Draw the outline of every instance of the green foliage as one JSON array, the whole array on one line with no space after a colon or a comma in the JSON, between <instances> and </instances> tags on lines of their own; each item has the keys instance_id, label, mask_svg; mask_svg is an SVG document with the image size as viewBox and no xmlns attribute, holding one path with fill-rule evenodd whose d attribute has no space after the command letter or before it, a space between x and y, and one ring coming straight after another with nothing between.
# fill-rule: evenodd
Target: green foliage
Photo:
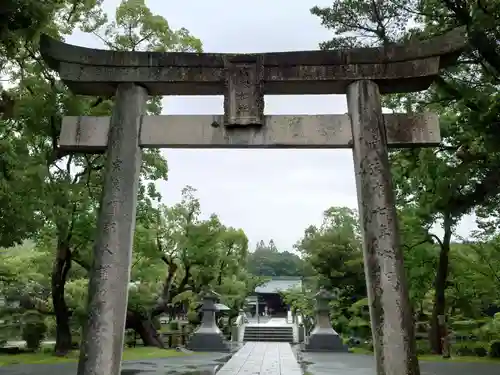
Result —
<instances>
[{"instance_id":1,"label":"green foliage","mask_svg":"<svg viewBox=\"0 0 500 375\"><path fill-rule=\"evenodd\" d=\"M20 337L21 329L21 314L15 309L9 309L4 305L0 310L0 346L2 346L10 340Z\"/></svg>"},{"instance_id":2,"label":"green foliage","mask_svg":"<svg viewBox=\"0 0 500 375\"><path fill-rule=\"evenodd\" d=\"M470 48L456 66L443 73L435 86L423 93L384 96L384 107L396 111L434 111L440 115L444 148L433 149L394 150L390 156L398 206L405 266L409 281L411 302L420 333L426 333L433 311L449 314L450 327L456 334L477 336L481 344L458 343L459 353L496 354L500 335L498 319L491 316L500 307L500 236L498 232L500 198L499 99L500 54L498 48L500 17L498 0L476 2L431 0L374 2L334 0L331 7L311 9L333 33L332 40L320 45L325 49L349 46L384 45L403 40L427 38L456 26L467 25ZM48 1L8 0L0 15L0 69L10 88L0 93L0 246L9 248L0 253L1 340L28 335L33 348L44 333L43 320L50 327L49 314L60 313L64 306L54 304L51 296L63 287L72 330L79 331L86 318L85 304L102 180L103 156L70 155L56 147L62 118L67 115L110 115L112 108L111 98L89 98L73 95L44 64L38 52L38 36L42 31L60 39L79 29L98 37L109 50L202 51L201 41L182 28L174 31L164 17L152 13L142 0L122 0L111 21L103 13L100 0L54 0ZM304 292L295 290L284 293L285 301L304 316L309 330L314 314L314 295L320 286L338 290L338 297L330 304L333 327L343 334L371 338L357 213L345 207L333 207L324 212L322 225L309 227L295 247L301 255L278 251L274 243L259 243L254 253L248 253L248 240L243 230L226 225L216 214L204 217L194 187L184 188L181 201L171 206L162 205L156 182L168 179L168 164L159 150L145 150L140 185L128 312L158 326L156 316L186 309L192 324L199 324L199 292L206 287L217 291L234 316L264 276L307 276ZM453 244L452 237L460 217L475 210L481 229L466 242ZM161 113L161 98L150 98L148 114ZM444 236L436 236L431 227L442 222ZM427 340L419 340L419 351L430 352ZM437 283L436 270L444 274ZM446 303L435 301L442 294Z\"/></svg>"},{"instance_id":3,"label":"green foliage","mask_svg":"<svg viewBox=\"0 0 500 375\"><path fill-rule=\"evenodd\" d=\"M169 330L172 331L176 331L180 329L179 322L175 321L169 323Z\"/></svg>"},{"instance_id":4,"label":"green foliage","mask_svg":"<svg viewBox=\"0 0 500 375\"><path fill-rule=\"evenodd\" d=\"M495 317L482 320L480 326L474 330L473 333L478 336L482 340L487 341L496 340L500 340L500 311L493 316Z\"/></svg>"},{"instance_id":5,"label":"green foliage","mask_svg":"<svg viewBox=\"0 0 500 375\"><path fill-rule=\"evenodd\" d=\"M75 25L84 25L96 18L102 17L100 6L103 0L49 0L45 1L23 0L6 0L2 2L2 9L0 13L0 68L3 68L4 63L3 58L11 58L17 54L19 49L24 45L29 44L35 40L41 31L52 30L56 30L64 34L70 34Z\"/></svg>"},{"instance_id":6,"label":"green foliage","mask_svg":"<svg viewBox=\"0 0 500 375\"><path fill-rule=\"evenodd\" d=\"M28 311L23 314L21 321L22 323L22 339L26 341L27 348L31 350L38 350L44 338L47 331L47 326L44 318L39 312L35 311Z\"/></svg>"},{"instance_id":7,"label":"green foliage","mask_svg":"<svg viewBox=\"0 0 500 375\"><path fill-rule=\"evenodd\" d=\"M348 320L346 329L344 331L349 332L353 336L366 339L371 339L371 332L370 319L368 307L368 301L367 297L353 303L349 309L352 314L350 320Z\"/></svg>"},{"instance_id":8,"label":"green foliage","mask_svg":"<svg viewBox=\"0 0 500 375\"><path fill-rule=\"evenodd\" d=\"M248 270L251 274L259 276L302 276L304 273L304 264L300 257L293 253L287 251L279 252L272 239L267 246L262 240L257 245L255 251L249 254L248 259Z\"/></svg>"},{"instance_id":9,"label":"green foliage","mask_svg":"<svg viewBox=\"0 0 500 375\"><path fill-rule=\"evenodd\" d=\"M285 303L291 306L292 312L295 314L300 314L303 318L303 324L307 333L313 328L313 322L315 318L315 306L314 293L306 291L306 292L296 289L292 289L287 291L281 292L281 294Z\"/></svg>"},{"instance_id":10,"label":"green foliage","mask_svg":"<svg viewBox=\"0 0 500 375\"><path fill-rule=\"evenodd\" d=\"M452 348L455 354L459 356L471 356L486 357L488 354L489 347L487 343L479 342L475 342L469 341L471 342L461 342L454 344Z\"/></svg>"},{"instance_id":11,"label":"green foliage","mask_svg":"<svg viewBox=\"0 0 500 375\"><path fill-rule=\"evenodd\" d=\"M196 311L189 311L187 314L187 318L190 325L196 326L200 324L201 322L199 313Z\"/></svg>"},{"instance_id":12,"label":"green foliage","mask_svg":"<svg viewBox=\"0 0 500 375\"><path fill-rule=\"evenodd\" d=\"M491 239L485 240L476 235L472 244L460 246L451 243L458 221L465 215L475 211L480 218L481 232L497 233L500 196L499 181L500 153L497 127L500 117L499 92L500 64L500 52L497 47L500 39L500 5L497 0L489 0L478 2L430 0L398 0L371 2L360 0L336 0L328 7L315 7L311 10L332 33L332 39L319 45L323 49L390 45L394 43L429 38L441 34L457 26L466 26L469 47L455 66L443 72L430 89L424 92L383 96L383 104L387 109L400 112L418 112L430 110L440 115L443 146L438 148L395 150L391 152L390 157L398 207L402 213L402 227L406 269L410 283L410 299L419 319L431 318L433 351L441 352L437 316L451 312L460 319L466 316L476 320L499 305L497 263ZM431 227L437 223L442 225L444 233L441 238L431 232Z\"/></svg>"},{"instance_id":13,"label":"green foliage","mask_svg":"<svg viewBox=\"0 0 500 375\"><path fill-rule=\"evenodd\" d=\"M489 356L493 358L500 358L500 340L495 340L490 343L489 354Z\"/></svg>"},{"instance_id":14,"label":"green foliage","mask_svg":"<svg viewBox=\"0 0 500 375\"><path fill-rule=\"evenodd\" d=\"M9 275L17 275L3 285L1 294L22 302L19 310L34 309L43 314L54 312L60 317L72 315L70 325L78 332L86 319L85 307L88 271L92 262L92 246L94 241L104 161L104 155L71 155L56 147L62 118L67 115L86 115L105 116L111 114L112 102L109 98L90 98L73 95L44 64L38 51L38 36L43 32L60 39L78 29L100 38L108 48L118 50L186 51L201 52L202 43L183 28L174 31L163 17L153 14L142 0L122 0L112 20L108 21L102 10L100 0L71 1L67 0L47 1L42 5L35 2L20 0L12 3L0 16L9 20L1 26L0 52L7 51L0 59L2 74L9 82L10 89L1 93L0 110L0 246L19 244L28 236L35 240L32 253L19 255L11 250L5 256ZM167 253L173 250L186 256L185 260L175 257L176 272L173 285L185 288L194 280L201 286L221 275L221 280L237 266L230 255L221 266L222 253L230 248L236 258L246 252L246 237L241 230L223 227L215 216L192 227L188 242L167 243L190 247L183 249L160 248L168 241L159 241L158 223L160 195L156 189L156 181L167 180L167 162L159 150L144 150L139 193L133 275L134 285L131 289L129 307L143 317L148 317L156 306L165 282ZM214 262L210 281L200 269L202 263L201 248ZM160 114L162 98L151 98L147 106L149 114ZM52 300L51 296L62 292L65 298ZM182 286L182 272L189 276ZM220 236L223 231L226 237L225 247ZM175 220L175 215L165 215L169 219ZM24 272L29 263L30 271Z\"/></svg>"},{"instance_id":15,"label":"green foliage","mask_svg":"<svg viewBox=\"0 0 500 375\"><path fill-rule=\"evenodd\" d=\"M340 293L339 299L348 295L356 299L363 298L365 294L365 287L362 251L356 211L343 207L332 207L324 212L323 223L319 227L311 226L305 230L304 236L296 245L296 249L302 254L303 258L312 268L318 276L317 285L338 289Z\"/></svg>"}]
</instances>

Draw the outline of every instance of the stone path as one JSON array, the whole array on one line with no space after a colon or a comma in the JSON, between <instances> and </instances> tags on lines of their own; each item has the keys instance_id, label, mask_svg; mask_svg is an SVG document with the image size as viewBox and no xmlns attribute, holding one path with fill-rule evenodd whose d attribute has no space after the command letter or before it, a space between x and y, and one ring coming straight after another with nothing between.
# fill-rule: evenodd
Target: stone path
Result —
<instances>
[{"instance_id":1,"label":"stone path","mask_svg":"<svg viewBox=\"0 0 500 375\"><path fill-rule=\"evenodd\" d=\"M374 360L372 356L346 353L315 353L305 352L301 354L301 361L306 368L308 374L313 375L376 375ZM500 363L484 363L436 362L422 362L420 363L421 375L500 375Z\"/></svg>"},{"instance_id":2,"label":"stone path","mask_svg":"<svg viewBox=\"0 0 500 375\"><path fill-rule=\"evenodd\" d=\"M292 351L290 344L279 342L248 342L217 372L217 375L301 375L302 371Z\"/></svg>"},{"instance_id":3,"label":"stone path","mask_svg":"<svg viewBox=\"0 0 500 375\"><path fill-rule=\"evenodd\" d=\"M301 375L302 373L289 343L275 343L249 342L226 363L229 353L205 353L179 357L171 357L163 359L150 359L138 361L124 361L122 367L122 375L274 375ZM321 353L299 352L298 355L308 375L376 375L373 356L345 353ZM421 362L421 375L500 375L500 363L472 363L446 362ZM16 365L0 367L0 375L76 375L76 363L63 363L61 364Z\"/></svg>"},{"instance_id":4,"label":"stone path","mask_svg":"<svg viewBox=\"0 0 500 375\"><path fill-rule=\"evenodd\" d=\"M170 357L162 359L148 359L136 361L124 361L122 364L122 370L121 375L213 375L228 359L228 353L201 353L186 356L174 357ZM76 375L77 363L61 363L59 364L23 364L0 367L0 375Z\"/></svg>"}]
</instances>

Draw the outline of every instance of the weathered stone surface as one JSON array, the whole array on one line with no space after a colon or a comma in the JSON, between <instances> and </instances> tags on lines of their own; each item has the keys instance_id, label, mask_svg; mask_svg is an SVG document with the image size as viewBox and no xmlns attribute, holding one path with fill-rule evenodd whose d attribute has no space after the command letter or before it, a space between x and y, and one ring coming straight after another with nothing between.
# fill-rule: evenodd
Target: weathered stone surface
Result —
<instances>
[{"instance_id":1,"label":"weathered stone surface","mask_svg":"<svg viewBox=\"0 0 500 375\"><path fill-rule=\"evenodd\" d=\"M322 51L324 50L240 54L224 53L157 52L127 51L113 51L82 47L64 43L45 35L41 36L40 48L44 58L52 69L59 70L59 63L64 62L98 66L151 67L161 68L166 67L191 67L224 68L227 58L234 62L248 62L260 55L265 66L330 65L388 63L422 59L437 56L455 55L465 47L466 41L465 28L456 28L449 33L426 40L414 40L407 44L394 44L386 46L373 48L358 48Z\"/></svg>"},{"instance_id":2,"label":"weathered stone surface","mask_svg":"<svg viewBox=\"0 0 500 375\"><path fill-rule=\"evenodd\" d=\"M58 71L62 79L74 93L88 95L112 95L118 83L129 82L145 85L151 95L225 95L227 79L235 73L226 65L229 60L233 66L248 66L248 62L259 61L250 70L264 78L252 95L261 91L265 94L342 94L353 80L364 79L375 80L383 93L418 91L428 88L440 68L454 62L466 42L463 29L458 29L429 41L416 41L406 45L394 45L377 48L363 48L333 51L310 51L252 54L175 53L123 52L99 50L68 45L45 36L41 38L41 51L44 58L54 70Z\"/></svg>"},{"instance_id":3,"label":"weathered stone surface","mask_svg":"<svg viewBox=\"0 0 500 375\"><path fill-rule=\"evenodd\" d=\"M305 366L307 375L375 375L375 364L372 356L347 353L317 353L303 352L301 355L301 360ZM420 364L422 371L422 375L471 375L475 374L488 375L498 375L500 372L500 363L482 363L478 361L468 363L457 361L439 361L429 362L421 361Z\"/></svg>"},{"instance_id":4,"label":"weathered stone surface","mask_svg":"<svg viewBox=\"0 0 500 375\"><path fill-rule=\"evenodd\" d=\"M257 374L268 375L301 375L302 371L288 343L252 342L248 342L216 373L219 375L253 375Z\"/></svg>"},{"instance_id":5,"label":"weathered stone surface","mask_svg":"<svg viewBox=\"0 0 500 375\"><path fill-rule=\"evenodd\" d=\"M364 78L376 81L380 85L382 93L408 92L424 90L430 85L439 71L439 56L425 59L388 63L329 65L318 65L266 67L264 71L265 92L275 94L344 94L351 82Z\"/></svg>"},{"instance_id":6,"label":"weathered stone surface","mask_svg":"<svg viewBox=\"0 0 500 375\"><path fill-rule=\"evenodd\" d=\"M123 362L121 375L186 375L186 371L192 375L209 375L212 369L217 375L221 374L216 371L226 359L228 353L201 353L193 355ZM308 375L375 375L373 356L347 353L318 353L302 352L301 356ZM459 361L437 361L433 362L421 362L422 375L469 375L473 374L490 375L498 375L500 371L500 364L492 362L483 363L478 361L468 363ZM0 375L74 375L76 371L76 363L56 363L54 364L20 364L0 367ZM250 374L255 375L259 374L260 369L258 361ZM235 373L231 375L241 375Z\"/></svg>"},{"instance_id":7,"label":"weathered stone surface","mask_svg":"<svg viewBox=\"0 0 500 375\"><path fill-rule=\"evenodd\" d=\"M224 125L233 127L238 126L244 127L251 126L260 126L264 124L264 107L263 76L263 67L261 59L257 57L258 58L243 62L226 61L226 66L225 84L224 103Z\"/></svg>"},{"instance_id":8,"label":"weathered stone surface","mask_svg":"<svg viewBox=\"0 0 500 375\"><path fill-rule=\"evenodd\" d=\"M133 240L135 225L137 194L141 161L141 150L139 146L139 132L141 116L145 112L147 93L142 87L130 84L123 84L118 86L115 105L112 116L107 149L103 194L97 229L97 236L93 256L94 261L90 272L89 283L89 312L86 330L84 336L78 370L78 375L119 375L122 355Z\"/></svg>"},{"instance_id":9,"label":"weathered stone surface","mask_svg":"<svg viewBox=\"0 0 500 375\"><path fill-rule=\"evenodd\" d=\"M309 337L305 346L305 351L318 352L347 352L348 348L343 344L342 340L336 331L332 327L329 314L330 310L329 302L336 297L336 295L325 290L321 289L315 296L316 302L316 324Z\"/></svg>"},{"instance_id":10,"label":"weathered stone surface","mask_svg":"<svg viewBox=\"0 0 500 375\"><path fill-rule=\"evenodd\" d=\"M387 143L378 87L375 83L364 80L353 83L347 91L348 107L351 118L353 141L353 151L359 210L363 240L364 260L374 348L378 375L419 375L419 367L416 355L413 324L403 261L395 203L387 151Z\"/></svg>"},{"instance_id":11,"label":"weathered stone surface","mask_svg":"<svg viewBox=\"0 0 500 375\"><path fill-rule=\"evenodd\" d=\"M230 352L230 346L224 338L222 333L216 324L215 316L216 308L215 304L220 296L212 291L206 291L203 296L203 303L202 307L203 315L201 324L195 332L191 336L188 343L187 348L194 351L209 352Z\"/></svg>"},{"instance_id":12,"label":"weathered stone surface","mask_svg":"<svg viewBox=\"0 0 500 375\"><path fill-rule=\"evenodd\" d=\"M224 118L218 115L167 115L163 116L143 116L140 140L140 145L145 148L158 147L181 148L348 148L353 144L349 115L288 116L277 115L265 116L265 126L258 128L227 129L222 125ZM413 147L438 145L440 141L439 120L435 114L425 113L416 115L396 114L384 114L384 120L386 124L388 142L390 147ZM82 152L99 152L105 150L109 125L109 117L88 117L64 117L59 142L61 148Z\"/></svg>"}]
</instances>

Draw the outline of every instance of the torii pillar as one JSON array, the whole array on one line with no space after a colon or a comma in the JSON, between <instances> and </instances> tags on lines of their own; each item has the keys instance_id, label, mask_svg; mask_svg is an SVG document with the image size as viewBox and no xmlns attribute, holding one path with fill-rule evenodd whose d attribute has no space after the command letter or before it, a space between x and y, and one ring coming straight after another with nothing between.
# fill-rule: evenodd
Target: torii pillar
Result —
<instances>
[{"instance_id":1,"label":"torii pillar","mask_svg":"<svg viewBox=\"0 0 500 375\"><path fill-rule=\"evenodd\" d=\"M413 92L427 89L443 68L453 63L464 49L466 42L463 28L430 40L381 47L331 51L310 51L254 54L214 54L104 51L68 45L45 36L41 40L41 51L45 60L76 95L115 96L116 104L111 117L66 117L63 121L59 143L66 150L89 153L107 151L106 173L89 289L89 315L77 375L119 375L122 352L138 183L141 149L150 147L195 148L352 148L354 159L373 340L378 375L419 375L419 368L415 349L414 330L410 308L388 159L388 147L435 147L440 141L438 118L432 114L382 114L380 94ZM349 115L299 116L264 116L264 94L347 94ZM147 95L224 95L224 115L180 116L143 116Z\"/></svg>"}]
</instances>

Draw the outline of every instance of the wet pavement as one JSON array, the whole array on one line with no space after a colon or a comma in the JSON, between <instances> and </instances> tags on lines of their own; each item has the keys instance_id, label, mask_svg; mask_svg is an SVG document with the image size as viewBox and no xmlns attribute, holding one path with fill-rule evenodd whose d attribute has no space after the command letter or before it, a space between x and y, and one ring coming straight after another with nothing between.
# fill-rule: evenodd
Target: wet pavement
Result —
<instances>
[{"instance_id":1,"label":"wet pavement","mask_svg":"<svg viewBox=\"0 0 500 375\"><path fill-rule=\"evenodd\" d=\"M283 342L247 342L242 349L237 352L221 369L217 375L255 375L259 374L266 375L302 375L302 371L300 367L289 343Z\"/></svg>"},{"instance_id":2,"label":"wet pavement","mask_svg":"<svg viewBox=\"0 0 500 375\"><path fill-rule=\"evenodd\" d=\"M241 350L232 357L226 353L203 353L152 360L130 361L124 361L122 367L122 375L270 375L298 375L302 373L295 356L295 352L300 364L305 371L307 375L376 375L373 356L345 353L314 353L298 351L299 346L290 347L289 343L272 343L252 342L246 344ZM421 375L500 375L500 363L489 363L433 362L421 362ZM77 363L62 363L60 364L50 364L16 365L0 367L0 375L76 375Z\"/></svg>"},{"instance_id":3,"label":"wet pavement","mask_svg":"<svg viewBox=\"0 0 500 375\"><path fill-rule=\"evenodd\" d=\"M152 360L152 359L137 361L123 361L121 375L213 375L225 363L232 357L226 353L201 353L190 355ZM76 375L77 363L62 363L60 364L48 364L16 365L0 367L0 375Z\"/></svg>"},{"instance_id":4,"label":"wet pavement","mask_svg":"<svg viewBox=\"0 0 500 375\"><path fill-rule=\"evenodd\" d=\"M303 352L299 354L302 366L306 369L308 375L376 375L374 360L372 356L347 353L317 353ZM474 363L448 362L420 362L421 375L500 375L500 363L482 363L478 362Z\"/></svg>"}]
</instances>

